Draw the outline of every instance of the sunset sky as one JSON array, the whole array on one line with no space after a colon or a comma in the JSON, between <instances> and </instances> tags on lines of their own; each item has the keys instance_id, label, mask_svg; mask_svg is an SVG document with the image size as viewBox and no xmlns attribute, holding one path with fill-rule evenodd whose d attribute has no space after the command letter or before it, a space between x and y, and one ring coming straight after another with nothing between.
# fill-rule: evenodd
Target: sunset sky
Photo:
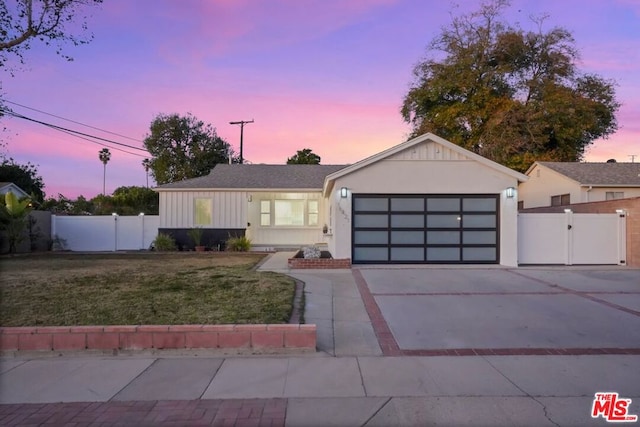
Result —
<instances>
[{"instance_id":1,"label":"sunset sky","mask_svg":"<svg viewBox=\"0 0 640 427\"><path fill-rule=\"evenodd\" d=\"M256 120L244 128L244 158L253 163L282 164L299 149L310 148L322 158L322 164L352 163L406 140L411 128L403 122L398 110L412 80L412 68L426 53L425 46L450 20L450 14L477 10L479 0L459 0L455 10L448 1L430 0L108 0L92 11L87 25L96 38L87 46L66 46L65 52L75 58L70 63L55 54L55 49L37 44L25 54L26 64L13 77L0 70L3 96L8 101L118 134L109 134L13 104L7 104L19 114L140 148L152 120L160 113L190 113L217 128L217 133L239 151L240 128L229 121ZM545 27L563 26L573 33L581 54L580 70L616 80L619 101L623 104L618 114L620 130L607 140L595 142L585 160L629 162L632 154L640 162L640 0L513 0L507 14L509 21L533 30L530 15L550 14ZM92 197L102 192L103 167L97 156L102 146L30 122L5 116L0 124L8 129L0 136L7 144L7 154L21 163L38 164L47 196ZM146 185L142 162L144 152L125 149L140 156L118 151L109 143L112 154L106 173L107 194L124 185Z\"/></svg>"}]
</instances>

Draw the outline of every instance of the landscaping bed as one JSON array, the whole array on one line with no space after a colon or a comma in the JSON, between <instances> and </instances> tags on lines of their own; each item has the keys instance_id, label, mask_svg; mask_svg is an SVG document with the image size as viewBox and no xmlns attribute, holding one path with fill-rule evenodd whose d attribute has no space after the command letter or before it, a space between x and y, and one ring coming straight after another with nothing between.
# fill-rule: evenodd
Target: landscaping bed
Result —
<instances>
[{"instance_id":1,"label":"landscaping bed","mask_svg":"<svg viewBox=\"0 0 640 427\"><path fill-rule=\"evenodd\" d=\"M216 252L201 253L144 253L85 254L58 253L0 258L0 327L29 326L149 325L286 324L292 312L295 287L294 279L277 273L257 272L252 269L265 255Z\"/></svg>"}]
</instances>

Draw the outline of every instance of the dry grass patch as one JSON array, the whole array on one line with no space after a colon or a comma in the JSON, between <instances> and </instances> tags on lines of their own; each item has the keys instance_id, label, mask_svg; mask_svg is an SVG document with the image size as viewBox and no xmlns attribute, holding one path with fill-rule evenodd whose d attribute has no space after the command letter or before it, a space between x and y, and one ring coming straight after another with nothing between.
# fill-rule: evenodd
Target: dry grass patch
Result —
<instances>
[{"instance_id":1,"label":"dry grass patch","mask_svg":"<svg viewBox=\"0 0 640 427\"><path fill-rule=\"evenodd\" d=\"M175 324L286 323L292 311L295 283L291 278L277 273L256 272L251 269L264 257L258 254L198 253L62 254L49 254L0 258L0 326L37 326Z\"/></svg>"}]
</instances>

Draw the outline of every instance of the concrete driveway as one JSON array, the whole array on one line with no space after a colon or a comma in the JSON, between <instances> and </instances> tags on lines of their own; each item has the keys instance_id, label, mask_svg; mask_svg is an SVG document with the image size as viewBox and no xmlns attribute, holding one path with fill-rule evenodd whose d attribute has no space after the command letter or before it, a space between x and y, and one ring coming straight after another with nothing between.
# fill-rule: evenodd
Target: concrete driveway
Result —
<instances>
[{"instance_id":1,"label":"concrete driveway","mask_svg":"<svg viewBox=\"0 0 640 427\"><path fill-rule=\"evenodd\" d=\"M410 267L406 268L357 268L353 273L385 355L482 354L640 354L640 269L567 267L547 268L446 268Z\"/></svg>"}]
</instances>

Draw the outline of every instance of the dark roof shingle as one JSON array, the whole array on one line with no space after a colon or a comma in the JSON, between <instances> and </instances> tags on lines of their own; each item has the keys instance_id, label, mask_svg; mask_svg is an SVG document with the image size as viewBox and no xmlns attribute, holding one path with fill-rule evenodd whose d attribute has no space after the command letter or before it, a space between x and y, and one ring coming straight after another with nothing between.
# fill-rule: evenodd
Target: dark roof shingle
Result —
<instances>
[{"instance_id":1,"label":"dark roof shingle","mask_svg":"<svg viewBox=\"0 0 640 427\"><path fill-rule=\"evenodd\" d=\"M162 185L158 186L157 189L220 189L224 188L251 189L322 189L326 176L346 167L346 165L274 165L252 164L217 164L208 175L200 177Z\"/></svg>"},{"instance_id":2,"label":"dark roof shingle","mask_svg":"<svg viewBox=\"0 0 640 427\"><path fill-rule=\"evenodd\" d=\"M570 178L578 182L582 185L607 186L640 186L640 163L588 163L566 162L543 162L538 163Z\"/></svg>"}]
</instances>

